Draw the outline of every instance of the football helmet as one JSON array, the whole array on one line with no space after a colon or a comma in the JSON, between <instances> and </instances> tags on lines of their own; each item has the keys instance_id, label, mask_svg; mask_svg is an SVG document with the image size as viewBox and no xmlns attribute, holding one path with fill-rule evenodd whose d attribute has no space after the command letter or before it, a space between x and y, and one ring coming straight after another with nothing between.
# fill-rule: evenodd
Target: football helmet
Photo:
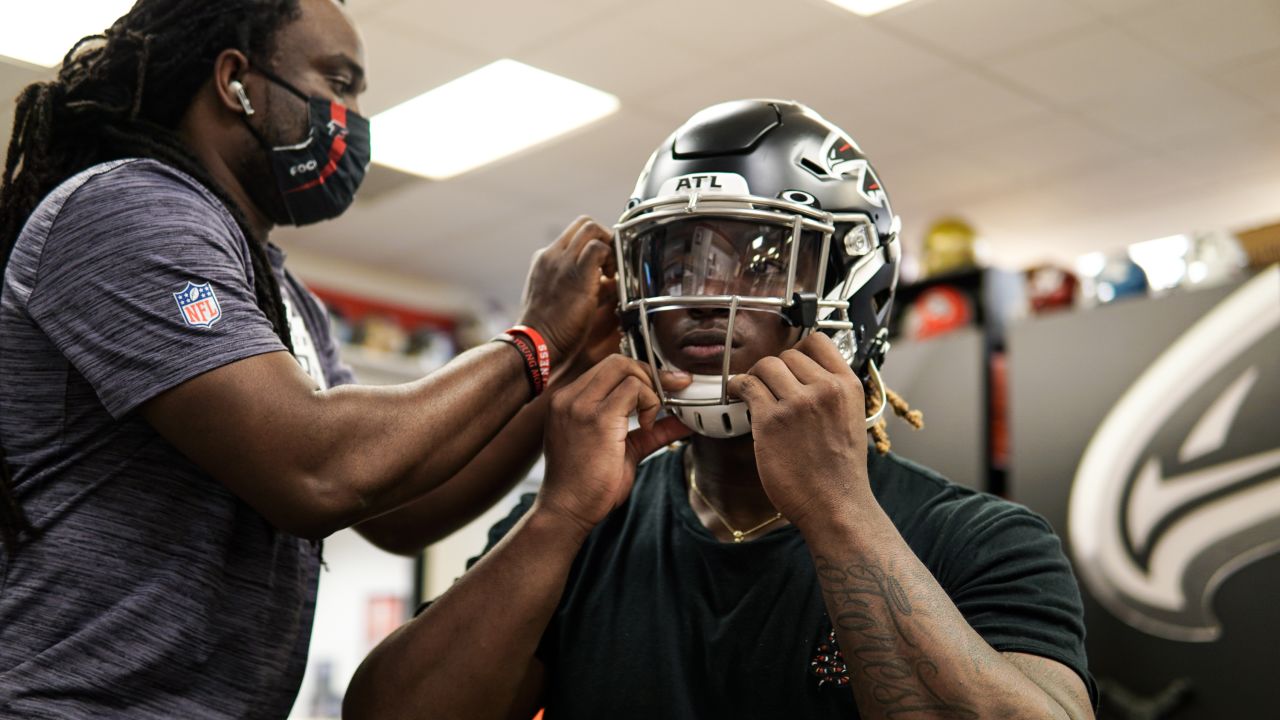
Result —
<instances>
[{"instance_id":1,"label":"football helmet","mask_svg":"<svg viewBox=\"0 0 1280 720\"><path fill-rule=\"evenodd\" d=\"M877 371L888 349L888 326L900 266L899 221L874 169L851 136L800 103L775 100L742 100L715 105L694 115L651 155L615 228L619 303L624 353L648 363L665 406L694 431L713 437L734 437L750 431L746 404L728 397L735 319L743 312L773 313L803 336L814 330L827 333L865 384L874 377L882 395L879 411L867 419L868 429L878 421L886 404ZM675 366L655 338L654 318L674 308L727 315L718 374L694 371L692 385L678 392L664 392L658 380L659 369Z\"/></svg>"}]
</instances>

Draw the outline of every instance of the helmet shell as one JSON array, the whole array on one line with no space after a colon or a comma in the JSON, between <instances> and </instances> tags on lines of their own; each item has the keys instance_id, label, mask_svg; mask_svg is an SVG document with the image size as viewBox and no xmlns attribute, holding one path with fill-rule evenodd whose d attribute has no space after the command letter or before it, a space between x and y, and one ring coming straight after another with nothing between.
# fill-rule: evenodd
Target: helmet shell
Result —
<instances>
[{"instance_id":1,"label":"helmet shell","mask_svg":"<svg viewBox=\"0 0 1280 720\"><path fill-rule=\"evenodd\" d=\"M627 206L628 210L649 201L701 189L713 189L779 200L837 215L824 274L824 297L847 300L852 332L832 332L853 368L865 377L867 360L882 364L899 265L898 222L876 171L852 137L807 107L792 101L758 99L726 102L700 111L672 134L653 153L637 181ZM857 214L871 221L876 238L862 238L864 225L837 220L840 215ZM866 264L868 245L878 257L875 265ZM725 184L743 185L727 189Z\"/></svg>"}]
</instances>

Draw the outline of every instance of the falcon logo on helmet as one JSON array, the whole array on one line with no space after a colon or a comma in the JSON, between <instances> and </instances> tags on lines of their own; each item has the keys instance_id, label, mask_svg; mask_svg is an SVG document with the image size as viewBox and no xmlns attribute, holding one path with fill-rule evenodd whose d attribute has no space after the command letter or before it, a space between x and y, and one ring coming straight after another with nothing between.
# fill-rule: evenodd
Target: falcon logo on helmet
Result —
<instances>
[{"instance_id":1,"label":"falcon logo on helmet","mask_svg":"<svg viewBox=\"0 0 1280 720\"><path fill-rule=\"evenodd\" d=\"M744 100L715 105L694 115L652 154L615 229L624 352L649 363L654 375L669 362L654 339L652 323L655 314L674 309L714 309L727 314L722 360L719 374L695 374L692 385L676 393L663 393L663 403L697 433L728 438L750 430L745 404L727 396L735 315L741 312L771 312L802 332L827 332L864 381L877 374L887 348L887 329L899 267L898 221L866 157L848 135L802 104L772 100Z\"/></svg>"}]
</instances>

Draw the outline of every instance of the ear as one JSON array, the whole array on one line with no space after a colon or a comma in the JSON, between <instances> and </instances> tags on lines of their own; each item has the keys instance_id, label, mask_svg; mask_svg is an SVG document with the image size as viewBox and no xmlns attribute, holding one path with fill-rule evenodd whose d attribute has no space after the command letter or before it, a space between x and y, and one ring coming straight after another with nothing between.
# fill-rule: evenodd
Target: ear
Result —
<instances>
[{"instance_id":1,"label":"ear","mask_svg":"<svg viewBox=\"0 0 1280 720\"><path fill-rule=\"evenodd\" d=\"M256 101L260 98L258 84L247 72L249 65L248 59L240 50L228 49L223 51L215 58L213 68L213 85L219 104L230 112L240 115L252 114L251 109L261 104Z\"/></svg>"}]
</instances>

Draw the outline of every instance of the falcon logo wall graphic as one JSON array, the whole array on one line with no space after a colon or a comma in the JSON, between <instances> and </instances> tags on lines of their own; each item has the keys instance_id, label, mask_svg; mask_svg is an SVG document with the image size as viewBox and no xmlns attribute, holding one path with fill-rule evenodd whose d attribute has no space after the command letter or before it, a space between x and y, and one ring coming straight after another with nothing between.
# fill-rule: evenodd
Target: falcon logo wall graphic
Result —
<instances>
[{"instance_id":1,"label":"falcon logo wall graphic","mask_svg":"<svg viewBox=\"0 0 1280 720\"><path fill-rule=\"evenodd\" d=\"M1115 616L1145 633L1172 640L1198 642L1215 641L1222 632L1212 607L1215 590L1238 569L1280 551L1280 435L1276 428L1275 400L1280 391L1280 266L1273 266L1241 286L1188 329L1139 378L1110 411L1089 442L1072 483L1067 522L1075 569L1094 597Z\"/></svg>"}]
</instances>

